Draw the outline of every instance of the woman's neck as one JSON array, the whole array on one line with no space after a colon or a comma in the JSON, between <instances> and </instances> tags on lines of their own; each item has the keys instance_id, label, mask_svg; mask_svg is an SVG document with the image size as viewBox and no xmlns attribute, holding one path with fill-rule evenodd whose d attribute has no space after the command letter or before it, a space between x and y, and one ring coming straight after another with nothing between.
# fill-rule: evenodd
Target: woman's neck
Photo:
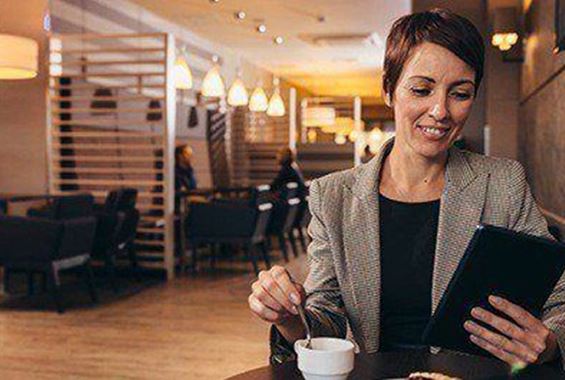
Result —
<instances>
[{"instance_id":1,"label":"woman's neck","mask_svg":"<svg viewBox=\"0 0 565 380\"><path fill-rule=\"evenodd\" d=\"M381 181L380 190L383 195L390 196L394 199L409 201L423 201L439 198L443 189L445 169L447 158L447 153L436 159L430 159L416 153L406 144L395 143L390 153L385 159L381 175Z\"/></svg>"}]
</instances>

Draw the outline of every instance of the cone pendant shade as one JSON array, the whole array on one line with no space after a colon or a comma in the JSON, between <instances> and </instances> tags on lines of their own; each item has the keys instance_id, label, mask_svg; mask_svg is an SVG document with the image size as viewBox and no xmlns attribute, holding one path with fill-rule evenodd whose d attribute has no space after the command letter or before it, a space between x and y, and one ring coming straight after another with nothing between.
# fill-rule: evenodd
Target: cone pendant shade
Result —
<instances>
[{"instance_id":1,"label":"cone pendant shade","mask_svg":"<svg viewBox=\"0 0 565 380\"><path fill-rule=\"evenodd\" d=\"M253 92L250 99L249 106L250 111L255 112L263 112L267 111L268 107L268 100L266 95L262 87L257 87Z\"/></svg>"},{"instance_id":2,"label":"cone pendant shade","mask_svg":"<svg viewBox=\"0 0 565 380\"><path fill-rule=\"evenodd\" d=\"M278 87L273 94L269 102L267 111L267 115L274 117L281 117L285 115L285 106L282 98L280 95Z\"/></svg>"},{"instance_id":3,"label":"cone pendant shade","mask_svg":"<svg viewBox=\"0 0 565 380\"><path fill-rule=\"evenodd\" d=\"M174 73L174 81L176 89L186 90L193 88L193 80L191 71L184 57L180 56L175 60Z\"/></svg>"},{"instance_id":4,"label":"cone pendant shade","mask_svg":"<svg viewBox=\"0 0 565 380\"><path fill-rule=\"evenodd\" d=\"M209 70L204 79L202 85L202 95L209 97L223 97L225 94L225 86L220 74L219 66L215 65L214 67Z\"/></svg>"},{"instance_id":5,"label":"cone pendant shade","mask_svg":"<svg viewBox=\"0 0 565 380\"><path fill-rule=\"evenodd\" d=\"M247 91L241 79L237 77L234 82L230 88L228 92L228 97L227 101L230 106L243 106L248 104L249 98Z\"/></svg>"}]
</instances>

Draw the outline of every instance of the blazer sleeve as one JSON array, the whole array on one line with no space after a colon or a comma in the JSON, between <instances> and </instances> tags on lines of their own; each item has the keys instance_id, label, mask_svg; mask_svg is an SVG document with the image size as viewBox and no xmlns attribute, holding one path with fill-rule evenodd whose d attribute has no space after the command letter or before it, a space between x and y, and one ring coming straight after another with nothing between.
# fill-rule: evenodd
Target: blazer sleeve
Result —
<instances>
[{"instance_id":1,"label":"blazer sleeve","mask_svg":"<svg viewBox=\"0 0 565 380\"><path fill-rule=\"evenodd\" d=\"M510 223L510 228L514 230L552 239L554 237L549 233L547 222L543 216L537 205L526 180L525 170L519 162L515 162L510 171L511 175L510 188L510 193L514 202L511 212ZM558 282L543 309L542 322L556 334L560 350L562 367L565 368L565 273Z\"/></svg>"},{"instance_id":2,"label":"blazer sleeve","mask_svg":"<svg viewBox=\"0 0 565 380\"><path fill-rule=\"evenodd\" d=\"M308 232L312 240L308 247L309 273L304 285L306 291L308 295L305 307L306 315L314 336L327 336L345 338L347 331L347 322L344 305L340 292L336 290L339 286L334 268L330 242L320 211L321 196L318 181L314 180L311 185L310 190L309 206L312 217L308 228ZM271 348L271 364L281 363L294 358L294 350L273 325L270 338Z\"/></svg>"}]
</instances>

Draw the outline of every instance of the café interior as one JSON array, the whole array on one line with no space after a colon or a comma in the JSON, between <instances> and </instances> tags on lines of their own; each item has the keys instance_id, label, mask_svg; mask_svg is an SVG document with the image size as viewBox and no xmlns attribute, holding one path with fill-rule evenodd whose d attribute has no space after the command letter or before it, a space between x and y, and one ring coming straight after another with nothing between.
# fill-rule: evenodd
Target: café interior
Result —
<instances>
[{"instance_id":1,"label":"caf\u00e9 interior","mask_svg":"<svg viewBox=\"0 0 565 380\"><path fill-rule=\"evenodd\" d=\"M172 379L279 378L241 375L269 365L269 325L249 312L248 297L258 272L282 265L301 283L308 274L309 221L308 188L312 180L366 163L396 131L393 112L385 103L382 86L385 39L395 19L408 14L443 7L472 20L485 40L484 80L457 145L472 152L517 160L523 165L536 202L557 240L565 231L565 103L565 54L565 3L559 0L491 0L453 1L431 0L271 0L2 0L0 6L0 263L3 282L0 298L0 377L7 379L116 378ZM285 151L296 160L303 182L275 183Z\"/></svg>"}]
</instances>

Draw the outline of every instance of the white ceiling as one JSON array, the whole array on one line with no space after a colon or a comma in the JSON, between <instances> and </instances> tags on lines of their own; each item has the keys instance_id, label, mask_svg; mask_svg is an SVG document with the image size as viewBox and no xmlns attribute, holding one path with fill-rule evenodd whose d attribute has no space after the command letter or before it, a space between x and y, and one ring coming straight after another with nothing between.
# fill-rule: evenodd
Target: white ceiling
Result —
<instances>
[{"instance_id":1,"label":"white ceiling","mask_svg":"<svg viewBox=\"0 0 565 380\"><path fill-rule=\"evenodd\" d=\"M248 60L290 81L302 86L319 95L347 95L380 96L380 74L384 52L384 41L393 20L411 11L411 0L222 0L214 4L207 0L133 0L156 14L182 25L193 32L214 42L227 46L240 53ZM375 32L376 44L353 43L346 46L318 46L306 41L314 35L368 35ZM262 22L266 24L267 32L261 35L255 31L255 26ZM234 12L244 10L248 16L241 21L234 18ZM275 45L272 41L278 34L286 40L282 45ZM318 22L318 16L324 16L325 22Z\"/></svg>"}]
</instances>

